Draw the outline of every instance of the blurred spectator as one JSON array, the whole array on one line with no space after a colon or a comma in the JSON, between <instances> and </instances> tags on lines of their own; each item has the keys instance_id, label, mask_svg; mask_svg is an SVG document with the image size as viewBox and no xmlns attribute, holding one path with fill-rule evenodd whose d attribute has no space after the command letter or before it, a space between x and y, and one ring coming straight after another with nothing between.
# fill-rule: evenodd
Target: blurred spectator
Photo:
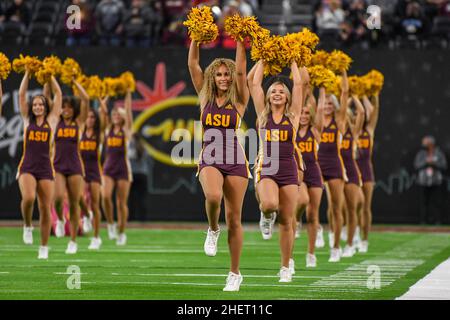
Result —
<instances>
[{"instance_id":1,"label":"blurred spectator","mask_svg":"<svg viewBox=\"0 0 450 320\"><path fill-rule=\"evenodd\" d=\"M425 19L422 13L420 3L413 1L406 4L406 10L404 18L401 21L402 34L411 37L417 38L417 36L424 32L425 26Z\"/></svg>"},{"instance_id":2,"label":"blurred spectator","mask_svg":"<svg viewBox=\"0 0 450 320\"><path fill-rule=\"evenodd\" d=\"M5 21L10 21L24 24L27 27L30 21L30 10L26 3L22 0L14 0L14 2L6 9L5 14Z\"/></svg>"},{"instance_id":3,"label":"blurred spectator","mask_svg":"<svg viewBox=\"0 0 450 320\"><path fill-rule=\"evenodd\" d=\"M367 3L368 7L370 5L375 5L381 8L381 14L382 18L387 15L390 16L394 15L396 6L398 0L368 0Z\"/></svg>"},{"instance_id":4,"label":"blurred spectator","mask_svg":"<svg viewBox=\"0 0 450 320\"><path fill-rule=\"evenodd\" d=\"M326 1L322 1L318 7L318 9L315 14L316 22L316 27L318 35L325 38L330 40L337 39L341 26L344 21L345 17L345 13L342 7L342 2L339 0L328 0Z\"/></svg>"},{"instance_id":5,"label":"blurred spectator","mask_svg":"<svg viewBox=\"0 0 450 320\"><path fill-rule=\"evenodd\" d=\"M151 43L151 31L152 23L155 19L155 14L149 6L142 0L132 0L130 8L125 14L124 21L124 34L126 38L126 45L129 47L140 46L145 47L149 47Z\"/></svg>"},{"instance_id":6,"label":"blurred spectator","mask_svg":"<svg viewBox=\"0 0 450 320\"><path fill-rule=\"evenodd\" d=\"M231 7L236 7L241 16L252 16L253 14L253 9L251 4L246 0L229 0L225 6L224 7L224 12L228 7L233 6Z\"/></svg>"},{"instance_id":7,"label":"blurred spectator","mask_svg":"<svg viewBox=\"0 0 450 320\"><path fill-rule=\"evenodd\" d=\"M447 169L447 162L444 154L436 144L433 136L427 136L422 139L422 150L417 153L414 162L414 168L418 171L416 183L420 186L421 190L420 200L421 204L420 209L420 221L422 224L427 223L433 223L440 224L442 216L442 193L443 173L441 173Z\"/></svg>"},{"instance_id":8,"label":"blurred spectator","mask_svg":"<svg viewBox=\"0 0 450 320\"><path fill-rule=\"evenodd\" d=\"M354 0L350 3L347 20L351 23L352 27L352 32L354 36L354 40L357 41L366 40L367 36L366 17L366 10L367 6L364 0Z\"/></svg>"},{"instance_id":9,"label":"blurred spectator","mask_svg":"<svg viewBox=\"0 0 450 320\"><path fill-rule=\"evenodd\" d=\"M93 14L92 8L86 1L80 0L72 0L71 4L79 6L80 10L80 16L79 18L81 22L79 29L68 29L66 28L68 36L66 40L66 46L75 46L79 45L83 46L90 45L91 41L91 35L95 25L95 20ZM67 13L65 21L67 21L68 15Z\"/></svg>"},{"instance_id":10,"label":"blurred spectator","mask_svg":"<svg viewBox=\"0 0 450 320\"><path fill-rule=\"evenodd\" d=\"M120 36L122 32L123 26L122 24L124 16L125 10L123 2L120 0L101 0L97 7L95 12L97 33L99 36L99 41L100 45L111 45L116 46L120 45Z\"/></svg>"}]
</instances>

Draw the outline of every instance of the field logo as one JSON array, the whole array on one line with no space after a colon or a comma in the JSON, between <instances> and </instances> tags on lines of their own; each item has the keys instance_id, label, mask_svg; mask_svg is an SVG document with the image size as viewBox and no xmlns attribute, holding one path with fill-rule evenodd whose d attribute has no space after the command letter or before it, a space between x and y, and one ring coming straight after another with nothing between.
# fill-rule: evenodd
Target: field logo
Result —
<instances>
[{"instance_id":1,"label":"field logo","mask_svg":"<svg viewBox=\"0 0 450 320\"><path fill-rule=\"evenodd\" d=\"M81 28L81 10L79 6L75 5L71 5L67 7L66 13L69 14L69 15L66 22L66 26L68 30L80 30Z\"/></svg>"},{"instance_id":2,"label":"field logo","mask_svg":"<svg viewBox=\"0 0 450 320\"><path fill-rule=\"evenodd\" d=\"M376 289L380 289L381 287L381 274L380 267L376 265L369 265L367 269L367 274L369 274L369 276L367 280L367 288L370 290Z\"/></svg>"},{"instance_id":3,"label":"field logo","mask_svg":"<svg viewBox=\"0 0 450 320\"><path fill-rule=\"evenodd\" d=\"M367 28L370 30L375 30L373 29L380 30L381 28L381 9L379 6L375 5L369 5L367 9L367 13L369 16L367 20Z\"/></svg>"},{"instance_id":4,"label":"field logo","mask_svg":"<svg viewBox=\"0 0 450 320\"><path fill-rule=\"evenodd\" d=\"M75 289L77 290L81 289L81 271L78 265L70 265L67 269L66 274L70 274L66 282L67 287L70 291Z\"/></svg>"}]
</instances>

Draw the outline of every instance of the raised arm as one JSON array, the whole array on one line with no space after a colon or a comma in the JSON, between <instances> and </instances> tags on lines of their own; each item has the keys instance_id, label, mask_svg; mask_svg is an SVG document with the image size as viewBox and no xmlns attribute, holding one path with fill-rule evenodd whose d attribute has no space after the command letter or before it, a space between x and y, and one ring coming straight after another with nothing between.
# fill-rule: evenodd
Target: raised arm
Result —
<instances>
[{"instance_id":1,"label":"raised arm","mask_svg":"<svg viewBox=\"0 0 450 320\"><path fill-rule=\"evenodd\" d=\"M300 71L294 59L291 65L291 70L293 77L292 101L292 107L291 109L294 113L296 117L300 116L301 110L304 105L306 94L307 86L309 82L309 75L305 67L302 67Z\"/></svg>"},{"instance_id":2,"label":"raised arm","mask_svg":"<svg viewBox=\"0 0 450 320\"><path fill-rule=\"evenodd\" d=\"M370 133L373 136L375 129L377 125L379 114L379 98L377 94L375 97L374 95L373 104L366 96L364 100L363 100L365 105L368 105L372 107L372 111L368 120L367 125L367 129Z\"/></svg>"},{"instance_id":3,"label":"raised arm","mask_svg":"<svg viewBox=\"0 0 450 320\"><path fill-rule=\"evenodd\" d=\"M131 91L127 91L127 93L125 97L124 105L125 107L126 115L125 120L126 118L125 125L126 129L128 132L129 137L127 138L131 138L132 130L133 119L132 112L132 96Z\"/></svg>"},{"instance_id":4,"label":"raised arm","mask_svg":"<svg viewBox=\"0 0 450 320\"><path fill-rule=\"evenodd\" d=\"M19 107L22 118L27 119L29 115L28 114L27 94L29 81L29 76L30 74L28 70L26 70L19 89Z\"/></svg>"},{"instance_id":5,"label":"raised arm","mask_svg":"<svg viewBox=\"0 0 450 320\"><path fill-rule=\"evenodd\" d=\"M264 73L264 64L261 59L256 65L256 67L251 85L249 83L249 88L253 101L256 113L258 117L263 111L265 107L265 102L264 91L262 85Z\"/></svg>"},{"instance_id":6,"label":"raised arm","mask_svg":"<svg viewBox=\"0 0 450 320\"><path fill-rule=\"evenodd\" d=\"M47 101L49 105L49 110L51 111L53 107L52 95L50 85L49 83L45 83L43 87L43 94Z\"/></svg>"},{"instance_id":7,"label":"raised arm","mask_svg":"<svg viewBox=\"0 0 450 320\"><path fill-rule=\"evenodd\" d=\"M2 97L3 93L2 91L2 87L1 78L0 81L0 118L2 114Z\"/></svg>"},{"instance_id":8,"label":"raised arm","mask_svg":"<svg viewBox=\"0 0 450 320\"><path fill-rule=\"evenodd\" d=\"M103 98L98 100L99 102L99 109L100 129L102 133L103 133L106 127L109 126L109 121L107 104L109 99L109 97L107 96Z\"/></svg>"},{"instance_id":9,"label":"raised arm","mask_svg":"<svg viewBox=\"0 0 450 320\"><path fill-rule=\"evenodd\" d=\"M237 41L237 45L235 62L236 68L236 82L237 88L238 100L241 105L236 107L241 115L243 115L247 106L250 96L246 81L247 81L247 71L246 73L247 65L246 52L244 44L242 41Z\"/></svg>"},{"instance_id":10,"label":"raised arm","mask_svg":"<svg viewBox=\"0 0 450 320\"><path fill-rule=\"evenodd\" d=\"M196 41L192 40L190 45L188 57L188 66L191 77L192 82L197 93L198 94L199 94L202 88L203 84L203 72L200 66L200 57L199 48L197 45Z\"/></svg>"},{"instance_id":11,"label":"raised arm","mask_svg":"<svg viewBox=\"0 0 450 320\"><path fill-rule=\"evenodd\" d=\"M80 106L80 112L76 120L79 126L85 125L84 124L87 118L88 113L89 101L89 96L81 84L75 80L73 82L77 89L77 96L81 99Z\"/></svg>"},{"instance_id":12,"label":"raised arm","mask_svg":"<svg viewBox=\"0 0 450 320\"><path fill-rule=\"evenodd\" d=\"M325 88L321 87L319 90L319 95L316 113L314 119L314 126L320 135L321 135L323 130L324 110L326 98L326 95ZM320 142L320 140L317 141Z\"/></svg>"},{"instance_id":13,"label":"raised arm","mask_svg":"<svg viewBox=\"0 0 450 320\"><path fill-rule=\"evenodd\" d=\"M345 127L347 112L348 102L349 92L349 88L347 74L345 70L343 70L342 73L341 89L340 106L339 110L337 110L336 117L336 121L340 131L343 135L345 132Z\"/></svg>"},{"instance_id":14,"label":"raised arm","mask_svg":"<svg viewBox=\"0 0 450 320\"><path fill-rule=\"evenodd\" d=\"M51 90L53 94L53 107L49 115L49 120L57 122L58 121L62 111L62 92L60 87L57 81L54 76L52 76L50 82Z\"/></svg>"},{"instance_id":15,"label":"raised arm","mask_svg":"<svg viewBox=\"0 0 450 320\"><path fill-rule=\"evenodd\" d=\"M352 129L352 134L354 139L356 140L358 139L363 127L364 121L364 113L365 111L363 106L359 98L355 95L352 96L352 97L356 107L356 115L355 124Z\"/></svg>"}]
</instances>

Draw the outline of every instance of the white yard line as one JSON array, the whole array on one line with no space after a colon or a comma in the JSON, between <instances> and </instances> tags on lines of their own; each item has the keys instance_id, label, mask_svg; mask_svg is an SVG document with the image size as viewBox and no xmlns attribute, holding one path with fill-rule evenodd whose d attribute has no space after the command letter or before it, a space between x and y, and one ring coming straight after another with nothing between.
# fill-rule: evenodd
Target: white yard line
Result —
<instances>
[{"instance_id":1,"label":"white yard line","mask_svg":"<svg viewBox=\"0 0 450 320\"><path fill-rule=\"evenodd\" d=\"M450 258L443 262L439 265L423 278L418 281L417 283L410 287L408 291L396 300L450 300Z\"/></svg>"},{"instance_id":2,"label":"white yard line","mask_svg":"<svg viewBox=\"0 0 450 320\"><path fill-rule=\"evenodd\" d=\"M146 276L153 277L151 276L160 277L221 277L226 278L228 274L190 274L192 273L186 274L181 274L159 273L152 273L132 274L111 273L111 275L118 276ZM250 275L242 274L244 278L279 278L279 276L275 275ZM293 276L293 278L314 279L320 279L324 277L322 276Z\"/></svg>"}]
</instances>

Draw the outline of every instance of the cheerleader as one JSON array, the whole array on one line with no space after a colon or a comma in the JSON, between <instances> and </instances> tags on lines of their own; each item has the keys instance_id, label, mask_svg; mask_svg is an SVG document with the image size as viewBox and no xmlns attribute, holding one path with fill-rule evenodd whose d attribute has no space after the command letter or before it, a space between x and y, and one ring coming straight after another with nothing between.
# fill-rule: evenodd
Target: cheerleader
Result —
<instances>
[{"instance_id":1,"label":"cheerleader","mask_svg":"<svg viewBox=\"0 0 450 320\"><path fill-rule=\"evenodd\" d=\"M224 291L238 291L243 280L239 267L242 248L243 236L241 221L242 207L250 173L244 151L237 138L236 131L239 127L249 99L249 94L246 82L246 58L244 44L238 40L235 61L222 58L215 59L204 71L200 68L199 57L199 49L196 41L191 41L188 59L188 66L192 81L200 101L201 118L203 129L203 144L197 173L205 196L205 204L209 227L204 247L206 255L215 257L217 250L217 243L220 233L219 224L220 208L223 197L225 206L225 214L228 231L228 242L231 259L231 265Z\"/></svg>"},{"instance_id":2,"label":"cheerleader","mask_svg":"<svg viewBox=\"0 0 450 320\"><path fill-rule=\"evenodd\" d=\"M329 212L331 213L329 216L331 238L333 238L333 246L331 249L329 262L336 262L340 261L341 253L340 244L340 237L342 222L342 209L344 198L344 182L346 179L344 166L339 151L341 140L346 128L345 128L348 99L348 84L347 75L344 69L342 76L340 104L334 95L327 94L321 97L325 101L319 101L319 107L323 108L322 133L318 153L318 158L323 178L327 186L327 193Z\"/></svg>"},{"instance_id":3,"label":"cheerleader","mask_svg":"<svg viewBox=\"0 0 450 320\"><path fill-rule=\"evenodd\" d=\"M309 79L306 68L299 69L295 61L291 65L293 80L292 94L287 86L281 81L275 81L269 88L265 95L262 86L264 63L259 61L253 78L249 76L248 83L258 119L259 129L259 135L261 142L260 154L256 171L257 191L260 202L260 208L267 220L273 212L278 212L278 218L280 226L280 241L281 257L280 282L291 282L293 273L289 266L292 254L294 234L292 225L298 200L299 182L298 164L295 155L295 141L305 89ZM272 155L273 151L278 151L278 155Z\"/></svg>"},{"instance_id":4,"label":"cheerleader","mask_svg":"<svg viewBox=\"0 0 450 320\"><path fill-rule=\"evenodd\" d=\"M306 267L316 267L317 261L314 251L316 246L320 247L323 246L323 238L320 232L321 228L319 225L319 211L323 190L323 185L322 174L318 162L317 155L318 147L320 140L322 127L323 107L318 108L316 114L315 107L316 103L312 93L308 98L307 103L302 109L299 124L299 129L296 142L300 151L306 168L303 181L307 192L309 201L306 208L298 208L306 211L308 239L308 252L306 256ZM325 94L325 90L321 87L320 93L323 97ZM323 102L325 98L321 97L319 101Z\"/></svg>"},{"instance_id":5,"label":"cheerleader","mask_svg":"<svg viewBox=\"0 0 450 320\"><path fill-rule=\"evenodd\" d=\"M51 223L50 216L51 204L53 200L54 184L55 173L51 159L53 136L60 118L62 102L62 92L55 78L51 76L50 88L54 96L51 110L45 95L39 95L32 97L30 103L27 103L27 93L30 73L27 69L21 83L19 91L19 102L20 112L24 126L24 135L23 154L18 169L17 177L22 198L21 203L21 210L25 224L24 228L23 239L26 244L33 244L32 231L32 216L35 198L38 197L38 204L40 219L41 245L39 249L38 259L48 259L48 241L50 234Z\"/></svg>"},{"instance_id":6,"label":"cheerleader","mask_svg":"<svg viewBox=\"0 0 450 320\"><path fill-rule=\"evenodd\" d=\"M342 255L344 257L352 257L355 253L354 238L358 216L362 207L364 199L361 187L361 176L356 164L354 154L356 150L356 141L358 141L360 131L362 127L364 114L364 109L362 104L356 95L352 95L352 100L356 107L356 114L354 117L350 109L348 109L346 125L345 124L346 130L341 143L340 154L343 160L347 177L344 188L345 200L345 208L347 220L347 235L346 239L347 243Z\"/></svg>"},{"instance_id":7,"label":"cheerleader","mask_svg":"<svg viewBox=\"0 0 450 320\"><path fill-rule=\"evenodd\" d=\"M89 211L83 197L79 203L84 212L89 212L89 217L85 217L86 221L89 221L93 218L94 237L92 238L88 249L93 250L99 250L102 243L99 233L101 217L100 206L101 177L100 148L100 144L103 139L103 133L105 128L104 117L100 117L96 110L91 108L88 112L84 131L83 131L80 143L80 150L85 170L85 181L90 197L90 209ZM101 110L106 109L108 97L99 100ZM86 223L90 226L92 224Z\"/></svg>"},{"instance_id":8,"label":"cheerleader","mask_svg":"<svg viewBox=\"0 0 450 320\"><path fill-rule=\"evenodd\" d=\"M359 252L366 253L368 250L368 235L371 227L372 219L372 212L371 208L372 204L372 198L375 181L372 160L374 137L374 133L377 125L379 113L379 95L377 94L372 97L372 101L366 96L363 97L363 101L366 112L364 114L364 122L362 130L359 135L358 143L357 164L360 171L363 184L362 188L364 195L364 203L362 219L362 226L363 236L358 248ZM357 234L359 234L359 230L357 230Z\"/></svg>"},{"instance_id":9,"label":"cheerleader","mask_svg":"<svg viewBox=\"0 0 450 320\"><path fill-rule=\"evenodd\" d=\"M126 244L127 238L125 232L126 225L129 213L128 204L128 199L132 178L131 167L128 158L128 146L132 133L132 125L133 121L131 108L132 104L131 92L129 90L125 97L125 108L114 107L111 112L111 119L106 121L112 123L106 126L105 137L105 158L103 170L102 191L101 190L103 208L108 224L108 234L110 239L116 239L117 246L122 246ZM116 189L116 202L118 221L118 236L113 213L113 200L112 200L114 188ZM107 117L107 109L104 102L101 106L101 116Z\"/></svg>"},{"instance_id":10,"label":"cheerleader","mask_svg":"<svg viewBox=\"0 0 450 320\"><path fill-rule=\"evenodd\" d=\"M80 154L79 145L81 133L84 129L89 101L89 97L81 85L77 81L73 81L81 99L77 97L64 97L62 104L62 112L55 136L55 148L54 165L56 173L55 188L55 208L58 218L55 231L56 237L62 237L65 233L64 227L65 221L63 214L64 195L67 191L68 196L70 217L70 235L71 239L68 244L65 254L75 254L78 248L76 241L76 237L78 232L80 208L79 204L81 197L84 172L84 168Z\"/></svg>"},{"instance_id":11,"label":"cheerleader","mask_svg":"<svg viewBox=\"0 0 450 320\"><path fill-rule=\"evenodd\" d=\"M2 91L2 87L1 78L0 81L0 118L2 114L2 97L3 93Z\"/></svg>"}]
</instances>

